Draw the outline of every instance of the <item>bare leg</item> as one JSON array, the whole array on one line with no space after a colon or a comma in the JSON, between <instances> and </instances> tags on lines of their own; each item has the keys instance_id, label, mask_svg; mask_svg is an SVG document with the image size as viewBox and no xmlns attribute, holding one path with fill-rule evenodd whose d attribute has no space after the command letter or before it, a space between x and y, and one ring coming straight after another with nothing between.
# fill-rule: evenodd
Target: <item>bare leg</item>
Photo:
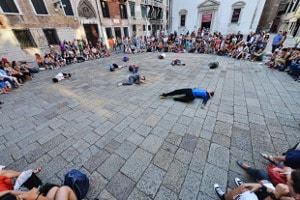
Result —
<instances>
[{"instance_id":1,"label":"bare leg","mask_svg":"<svg viewBox=\"0 0 300 200\"><path fill-rule=\"evenodd\" d=\"M48 192L46 196L47 198L54 199L59 188L60 187L55 187L51 188Z\"/></svg>"},{"instance_id":2,"label":"bare leg","mask_svg":"<svg viewBox=\"0 0 300 200\"><path fill-rule=\"evenodd\" d=\"M77 200L77 198L75 194L71 188L67 186L61 186L57 191L55 196L55 200Z\"/></svg>"},{"instance_id":3,"label":"bare leg","mask_svg":"<svg viewBox=\"0 0 300 200\"><path fill-rule=\"evenodd\" d=\"M14 178L18 177L21 173L22 172L18 172L13 170L1 170L0 172L0 176L5 176L9 178Z\"/></svg>"}]
</instances>

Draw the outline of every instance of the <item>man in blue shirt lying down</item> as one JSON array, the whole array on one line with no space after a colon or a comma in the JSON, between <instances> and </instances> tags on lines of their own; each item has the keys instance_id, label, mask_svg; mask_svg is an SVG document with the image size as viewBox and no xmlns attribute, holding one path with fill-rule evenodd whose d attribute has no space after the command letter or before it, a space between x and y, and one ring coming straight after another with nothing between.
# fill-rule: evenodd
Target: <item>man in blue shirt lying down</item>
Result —
<instances>
[{"instance_id":1,"label":"man in blue shirt lying down","mask_svg":"<svg viewBox=\"0 0 300 200\"><path fill-rule=\"evenodd\" d=\"M160 98L164 99L168 97L169 96L177 96L173 98L175 101L188 102L192 101L196 98L202 98L203 100L201 105L201 109L205 109L204 108L208 100L214 95L214 91L210 90L206 90L199 88L187 88L183 89L179 89L168 93L164 93L160 95Z\"/></svg>"}]
</instances>

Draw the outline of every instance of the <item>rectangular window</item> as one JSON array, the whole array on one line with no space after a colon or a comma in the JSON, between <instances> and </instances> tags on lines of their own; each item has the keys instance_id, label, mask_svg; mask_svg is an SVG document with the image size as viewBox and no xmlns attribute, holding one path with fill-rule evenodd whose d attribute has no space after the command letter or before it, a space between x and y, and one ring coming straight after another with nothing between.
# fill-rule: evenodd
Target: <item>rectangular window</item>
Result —
<instances>
[{"instance_id":1,"label":"rectangular window","mask_svg":"<svg viewBox=\"0 0 300 200\"><path fill-rule=\"evenodd\" d=\"M186 15L181 15L180 22L180 26L185 26Z\"/></svg>"},{"instance_id":2,"label":"rectangular window","mask_svg":"<svg viewBox=\"0 0 300 200\"><path fill-rule=\"evenodd\" d=\"M0 5L4 13L19 13L19 12L16 5L14 0L0 0Z\"/></svg>"},{"instance_id":3,"label":"rectangular window","mask_svg":"<svg viewBox=\"0 0 300 200\"><path fill-rule=\"evenodd\" d=\"M143 25L143 31L146 31L146 27L147 26Z\"/></svg>"},{"instance_id":4,"label":"rectangular window","mask_svg":"<svg viewBox=\"0 0 300 200\"><path fill-rule=\"evenodd\" d=\"M120 13L121 19L128 19L128 18L127 12L126 5L121 4L119 5L120 7Z\"/></svg>"},{"instance_id":5,"label":"rectangular window","mask_svg":"<svg viewBox=\"0 0 300 200\"><path fill-rule=\"evenodd\" d=\"M109 8L108 7L108 3L106 1L102 0L100 0L101 4L102 13L104 18L110 18Z\"/></svg>"},{"instance_id":6,"label":"rectangular window","mask_svg":"<svg viewBox=\"0 0 300 200\"><path fill-rule=\"evenodd\" d=\"M59 45L59 40L58 35L56 29L43 29L43 31L45 35L49 45L51 44L52 45Z\"/></svg>"},{"instance_id":7,"label":"rectangular window","mask_svg":"<svg viewBox=\"0 0 300 200\"><path fill-rule=\"evenodd\" d=\"M61 0L61 1L63 8L64 11L66 16L74 16L74 14L70 0Z\"/></svg>"},{"instance_id":8,"label":"rectangular window","mask_svg":"<svg viewBox=\"0 0 300 200\"><path fill-rule=\"evenodd\" d=\"M29 29L13 29L14 34L17 39L19 42L22 49L26 48L37 47L37 46L33 38Z\"/></svg>"},{"instance_id":9,"label":"rectangular window","mask_svg":"<svg viewBox=\"0 0 300 200\"><path fill-rule=\"evenodd\" d=\"M46 8L45 4L43 0L31 0L33 6L35 10L36 14L48 14L48 12Z\"/></svg>"},{"instance_id":10,"label":"rectangular window","mask_svg":"<svg viewBox=\"0 0 300 200\"><path fill-rule=\"evenodd\" d=\"M133 2L131 2L129 3L130 7L130 11L131 17L135 17L135 3Z\"/></svg>"},{"instance_id":11,"label":"rectangular window","mask_svg":"<svg viewBox=\"0 0 300 200\"><path fill-rule=\"evenodd\" d=\"M123 27L123 29L125 37L129 37L129 32L128 27Z\"/></svg>"},{"instance_id":12,"label":"rectangular window","mask_svg":"<svg viewBox=\"0 0 300 200\"><path fill-rule=\"evenodd\" d=\"M148 31L151 31L151 25L148 25Z\"/></svg>"},{"instance_id":13,"label":"rectangular window","mask_svg":"<svg viewBox=\"0 0 300 200\"><path fill-rule=\"evenodd\" d=\"M132 29L135 33L136 31L136 25L134 25L136 24L132 25Z\"/></svg>"},{"instance_id":14,"label":"rectangular window","mask_svg":"<svg viewBox=\"0 0 300 200\"><path fill-rule=\"evenodd\" d=\"M106 32L107 38L111 38L113 36L112 33L112 32L111 28L105 28Z\"/></svg>"},{"instance_id":15,"label":"rectangular window","mask_svg":"<svg viewBox=\"0 0 300 200\"><path fill-rule=\"evenodd\" d=\"M241 13L241 8L237 9L234 9L233 12L232 16L231 23L237 23L239 21L240 11Z\"/></svg>"},{"instance_id":16,"label":"rectangular window","mask_svg":"<svg viewBox=\"0 0 300 200\"><path fill-rule=\"evenodd\" d=\"M163 12L161 8L159 8L159 16L158 14L159 19L163 19Z\"/></svg>"},{"instance_id":17,"label":"rectangular window","mask_svg":"<svg viewBox=\"0 0 300 200\"><path fill-rule=\"evenodd\" d=\"M141 9L142 17L146 17L146 14L147 10L145 5L141 5Z\"/></svg>"}]
</instances>

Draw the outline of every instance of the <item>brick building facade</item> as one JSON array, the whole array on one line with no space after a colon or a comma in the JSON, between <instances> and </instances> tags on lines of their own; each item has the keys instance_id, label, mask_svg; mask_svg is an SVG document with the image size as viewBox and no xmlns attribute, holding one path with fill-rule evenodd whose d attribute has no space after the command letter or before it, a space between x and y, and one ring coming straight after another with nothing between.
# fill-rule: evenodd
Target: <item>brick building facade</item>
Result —
<instances>
[{"instance_id":1,"label":"brick building facade","mask_svg":"<svg viewBox=\"0 0 300 200\"><path fill-rule=\"evenodd\" d=\"M49 52L49 44L58 49L60 41L72 41L75 39L82 39L90 41L94 44L101 37L106 44L108 37L129 37L133 35L142 36L150 35L158 31L166 29L166 8L166 0L134 0L130 1L124 0L0 0L0 26L1 46L0 51L1 57L5 57L11 60L19 60L30 59L34 60L34 53L38 53L43 54Z\"/></svg>"}]
</instances>

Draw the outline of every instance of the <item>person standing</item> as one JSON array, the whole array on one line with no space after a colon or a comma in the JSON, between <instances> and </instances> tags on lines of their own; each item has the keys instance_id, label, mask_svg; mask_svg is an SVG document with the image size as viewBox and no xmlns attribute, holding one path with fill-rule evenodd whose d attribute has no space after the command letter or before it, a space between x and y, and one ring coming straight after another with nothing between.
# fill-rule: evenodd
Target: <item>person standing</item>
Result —
<instances>
[{"instance_id":1,"label":"person standing","mask_svg":"<svg viewBox=\"0 0 300 200\"><path fill-rule=\"evenodd\" d=\"M272 47L272 54L275 50L279 45L283 37L282 35L282 31L278 31L278 34L273 38Z\"/></svg>"}]
</instances>

